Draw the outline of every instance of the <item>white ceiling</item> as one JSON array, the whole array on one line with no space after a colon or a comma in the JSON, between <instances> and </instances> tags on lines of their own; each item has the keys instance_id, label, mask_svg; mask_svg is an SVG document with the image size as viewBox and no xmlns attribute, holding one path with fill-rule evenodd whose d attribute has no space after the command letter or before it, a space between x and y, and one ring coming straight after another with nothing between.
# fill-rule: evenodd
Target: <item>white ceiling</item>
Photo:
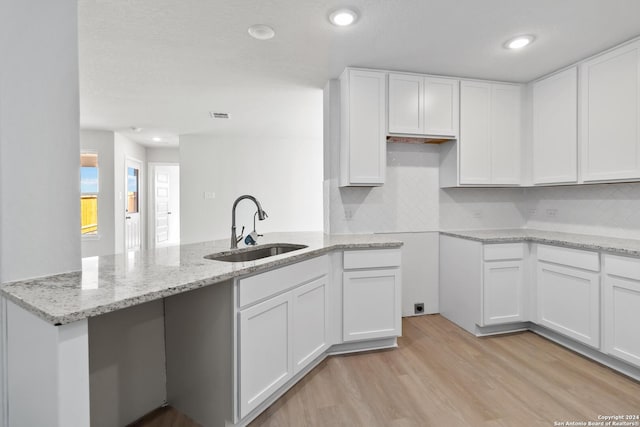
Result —
<instances>
[{"instance_id":1,"label":"white ceiling","mask_svg":"<svg viewBox=\"0 0 640 427\"><path fill-rule=\"evenodd\" d=\"M147 145L175 145L180 134L209 133L220 137L285 138L322 135L322 88L328 79L337 77L347 65L509 81L526 82L640 34L640 0L350 0L346 2L335 0L79 0L79 31L81 123L83 127L120 131ZM347 5L355 8L361 16L355 27L337 29L326 20L330 10ZM522 51L508 51L501 46L508 38L518 34L536 34L536 42ZM257 41L248 36L247 27L258 22L273 26L277 37L268 41ZM231 113L228 121L210 119L209 111ZM152 136L162 136L163 143L151 143ZM132 126L144 128L141 133L130 132Z\"/></svg>"}]
</instances>

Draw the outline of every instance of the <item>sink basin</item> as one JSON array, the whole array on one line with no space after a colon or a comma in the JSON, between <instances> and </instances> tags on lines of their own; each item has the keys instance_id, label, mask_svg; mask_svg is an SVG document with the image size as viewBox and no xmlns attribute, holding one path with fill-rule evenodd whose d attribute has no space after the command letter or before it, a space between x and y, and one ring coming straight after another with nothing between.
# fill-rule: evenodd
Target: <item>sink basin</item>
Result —
<instances>
[{"instance_id":1,"label":"sink basin","mask_svg":"<svg viewBox=\"0 0 640 427\"><path fill-rule=\"evenodd\" d=\"M268 257L282 254L301 249L307 248L307 245L280 243L274 244L267 244L230 251L207 255L203 258L212 260L230 262L238 262L251 261Z\"/></svg>"}]
</instances>

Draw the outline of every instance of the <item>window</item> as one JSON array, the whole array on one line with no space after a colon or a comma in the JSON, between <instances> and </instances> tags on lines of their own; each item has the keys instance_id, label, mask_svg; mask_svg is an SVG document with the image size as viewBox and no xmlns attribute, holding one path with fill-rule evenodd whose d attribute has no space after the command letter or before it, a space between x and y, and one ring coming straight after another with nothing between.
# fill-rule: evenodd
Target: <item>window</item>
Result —
<instances>
[{"instance_id":1,"label":"window","mask_svg":"<svg viewBox=\"0 0 640 427\"><path fill-rule=\"evenodd\" d=\"M98 161L98 155L95 153L81 153L81 170L80 174L81 202L81 232L83 236L89 235L97 235L98 229L98 200L99 184Z\"/></svg>"},{"instance_id":2,"label":"window","mask_svg":"<svg viewBox=\"0 0 640 427\"><path fill-rule=\"evenodd\" d=\"M127 213L139 213L139 203L138 199L139 189L138 190L139 182L139 170L132 167L128 167L127 170Z\"/></svg>"}]
</instances>

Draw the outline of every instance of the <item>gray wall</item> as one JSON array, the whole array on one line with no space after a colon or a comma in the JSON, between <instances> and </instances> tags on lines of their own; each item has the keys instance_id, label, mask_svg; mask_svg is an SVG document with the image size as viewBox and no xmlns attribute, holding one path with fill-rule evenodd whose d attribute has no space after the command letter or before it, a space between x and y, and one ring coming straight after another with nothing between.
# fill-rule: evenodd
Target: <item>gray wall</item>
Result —
<instances>
[{"instance_id":1,"label":"gray wall","mask_svg":"<svg viewBox=\"0 0 640 427\"><path fill-rule=\"evenodd\" d=\"M42 0L3 0L0 6L0 50L1 54L0 87L0 282L8 281L71 271L80 269L81 247L80 243L79 132L78 64L76 0L62 0L54 2Z\"/></svg>"}]
</instances>

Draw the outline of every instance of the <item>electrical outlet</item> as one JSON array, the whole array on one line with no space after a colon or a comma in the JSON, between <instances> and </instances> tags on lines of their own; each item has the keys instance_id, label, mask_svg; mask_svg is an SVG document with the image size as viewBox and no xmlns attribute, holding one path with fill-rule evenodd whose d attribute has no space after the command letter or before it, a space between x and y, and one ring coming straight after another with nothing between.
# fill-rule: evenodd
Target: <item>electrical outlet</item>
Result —
<instances>
[{"instance_id":1,"label":"electrical outlet","mask_svg":"<svg viewBox=\"0 0 640 427\"><path fill-rule=\"evenodd\" d=\"M531 210L530 208L528 212L530 216L536 216L537 212L537 209L533 208Z\"/></svg>"},{"instance_id":2,"label":"electrical outlet","mask_svg":"<svg viewBox=\"0 0 640 427\"><path fill-rule=\"evenodd\" d=\"M348 221L353 219L353 211L351 209L347 208L344 212L345 212L345 219L348 220Z\"/></svg>"},{"instance_id":3,"label":"electrical outlet","mask_svg":"<svg viewBox=\"0 0 640 427\"><path fill-rule=\"evenodd\" d=\"M208 200L209 200L215 199L215 192L212 192L207 191L203 192L203 199Z\"/></svg>"},{"instance_id":4,"label":"electrical outlet","mask_svg":"<svg viewBox=\"0 0 640 427\"><path fill-rule=\"evenodd\" d=\"M557 215L558 211L557 209L547 209L546 212L547 216L550 217L555 217Z\"/></svg>"},{"instance_id":5,"label":"electrical outlet","mask_svg":"<svg viewBox=\"0 0 640 427\"><path fill-rule=\"evenodd\" d=\"M415 303L414 306L414 314L423 314L424 312L424 303Z\"/></svg>"},{"instance_id":6,"label":"electrical outlet","mask_svg":"<svg viewBox=\"0 0 640 427\"><path fill-rule=\"evenodd\" d=\"M478 210L476 211L474 211L472 216L473 216L474 219L481 219L483 218L483 214L482 211Z\"/></svg>"}]
</instances>

